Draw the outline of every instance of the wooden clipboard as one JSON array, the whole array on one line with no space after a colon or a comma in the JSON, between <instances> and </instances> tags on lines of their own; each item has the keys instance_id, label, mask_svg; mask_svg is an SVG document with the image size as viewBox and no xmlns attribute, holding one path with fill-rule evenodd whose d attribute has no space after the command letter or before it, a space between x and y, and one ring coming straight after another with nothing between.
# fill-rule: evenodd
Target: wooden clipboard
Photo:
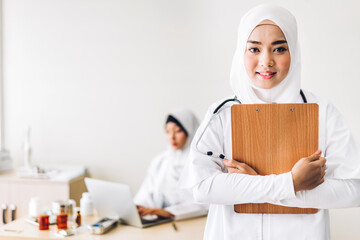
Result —
<instances>
[{"instance_id":1,"label":"wooden clipboard","mask_svg":"<svg viewBox=\"0 0 360 240\"><path fill-rule=\"evenodd\" d=\"M232 139L232 147L233 159L243 162L255 169L258 174L262 175L279 174L289 172L297 161L304 157L312 155L318 148L318 136L319 112L317 104L307 104L249 104L233 105L231 109ZM235 212L242 213L300 214L316 213L319 210L308 208L285 207L266 203L262 204L256 204L250 203L234 205Z\"/></svg>"}]
</instances>

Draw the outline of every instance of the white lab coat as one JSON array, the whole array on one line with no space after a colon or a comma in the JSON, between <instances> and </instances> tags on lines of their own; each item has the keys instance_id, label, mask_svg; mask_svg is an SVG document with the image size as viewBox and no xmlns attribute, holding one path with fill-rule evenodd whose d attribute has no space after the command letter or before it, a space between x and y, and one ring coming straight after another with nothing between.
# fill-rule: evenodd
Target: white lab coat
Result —
<instances>
[{"instance_id":1,"label":"white lab coat","mask_svg":"<svg viewBox=\"0 0 360 240\"><path fill-rule=\"evenodd\" d=\"M217 157L220 152L228 159L232 159L231 124L231 116L230 107L233 103L226 104L217 115L211 117L214 109L218 106L220 102L212 105L194 137L191 147L188 164L185 169L181 178L182 187L192 189L195 199L199 202L211 204L204 236L205 240L304 240L325 240L330 239L328 208L356 207L360 205L360 161L359 152L349 130L340 114L332 104L305 91L305 95L309 103L317 103L319 107L319 148L327 160L326 164L327 168L324 183L311 190L294 193L292 177L290 172L277 175L257 176L234 173L227 173L226 167L221 159ZM239 25L237 47L231 67L230 82L233 91L243 104L266 103L303 103L302 99L299 93L301 86L301 69L300 46L298 41L296 18L287 10L274 4L265 4L253 8L244 15ZM264 20L270 20L282 30L287 42L291 58L289 71L285 78L277 85L270 89L263 89L255 85L246 72L244 60L244 53L249 36L256 26ZM234 205L243 203L271 203L286 206L314 208L320 209L316 214L243 214L234 212ZM209 151L215 153L212 157L205 154ZM269 62L268 68L272 68Z\"/></svg>"},{"instance_id":2,"label":"white lab coat","mask_svg":"<svg viewBox=\"0 0 360 240\"><path fill-rule=\"evenodd\" d=\"M227 159L232 159L231 124L231 115L230 108L233 103L227 103L209 125L196 148L195 145L214 109L221 101L212 105L194 138L190 152L189 163L182 177L182 183L185 188L192 188L195 199L199 202L211 204L209 211L204 237L207 240L235 239L248 240L295 240L299 239L324 240L330 239L329 222L329 213L327 209L334 208L355 207L360 205L359 154L354 141L341 115L332 104L325 100L319 99L309 92L305 92L308 102L319 104L319 149L323 150L323 155L327 160L327 169L324 183L312 190L294 193L291 172L278 175L256 176L233 173L228 173L226 168L221 159L207 156L205 153L210 150L217 153L224 153ZM266 203L264 202L287 206L313 208L320 209L316 214L241 214L234 211L234 204L249 203Z\"/></svg>"},{"instance_id":3,"label":"white lab coat","mask_svg":"<svg viewBox=\"0 0 360 240\"><path fill-rule=\"evenodd\" d=\"M208 204L203 204L195 203L191 191L178 188L178 181L187 159L189 153L190 145L192 139L198 126L198 121L192 113L184 109L178 109L169 114L178 120L186 130L188 134L187 142L184 148L180 150L173 150L171 147L162 153L152 161L148 169L146 177L141 186L134 199L134 202L139 205L149 208L163 208L174 215L176 220L178 220L205 215L207 214L208 208Z\"/></svg>"}]
</instances>

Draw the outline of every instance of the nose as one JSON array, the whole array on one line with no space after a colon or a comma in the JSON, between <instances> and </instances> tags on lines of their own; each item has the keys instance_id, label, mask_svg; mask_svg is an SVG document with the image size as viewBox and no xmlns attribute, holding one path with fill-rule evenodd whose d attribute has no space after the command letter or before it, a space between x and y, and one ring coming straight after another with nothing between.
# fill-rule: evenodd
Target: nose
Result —
<instances>
[{"instance_id":1,"label":"nose","mask_svg":"<svg viewBox=\"0 0 360 240\"><path fill-rule=\"evenodd\" d=\"M273 57L271 53L267 51L262 51L260 57L259 62L262 67L270 67L274 66L274 61Z\"/></svg>"}]
</instances>

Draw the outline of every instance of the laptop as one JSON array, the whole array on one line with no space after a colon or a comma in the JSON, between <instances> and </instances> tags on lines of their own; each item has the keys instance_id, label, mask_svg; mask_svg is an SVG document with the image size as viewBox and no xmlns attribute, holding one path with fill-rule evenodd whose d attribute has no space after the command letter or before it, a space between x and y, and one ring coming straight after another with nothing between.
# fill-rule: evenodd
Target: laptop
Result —
<instances>
[{"instance_id":1,"label":"laptop","mask_svg":"<svg viewBox=\"0 0 360 240\"><path fill-rule=\"evenodd\" d=\"M96 210L99 217L105 217L119 219L123 223L128 225L137 227L144 228L168 222L172 221L172 219L166 218L159 218L151 220L147 219L141 218L138 212L131 193L130 188L128 185L112 182L90 178L85 178L86 187L91 195L93 200L94 206Z\"/></svg>"}]
</instances>

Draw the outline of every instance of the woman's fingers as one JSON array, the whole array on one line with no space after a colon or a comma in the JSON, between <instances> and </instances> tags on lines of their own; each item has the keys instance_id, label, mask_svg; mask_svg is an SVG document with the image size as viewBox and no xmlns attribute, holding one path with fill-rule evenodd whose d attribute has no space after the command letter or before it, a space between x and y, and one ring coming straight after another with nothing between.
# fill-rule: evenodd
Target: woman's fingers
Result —
<instances>
[{"instance_id":1,"label":"woman's fingers","mask_svg":"<svg viewBox=\"0 0 360 240\"><path fill-rule=\"evenodd\" d=\"M153 208L143 208L141 212L139 212L141 217L143 217L147 215L156 215L162 217L169 218L174 217L171 213L163 209Z\"/></svg>"},{"instance_id":2,"label":"woman's fingers","mask_svg":"<svg viewBox=\"0 0 360 240\"><path fill-rule=\"evenodd\" d=\"M230 167L226 168L228 169L228 173L243 173L243 170L239 170L238 168Z\"/></svg>"},{"instance_id":3,"label":"woman's fingers","mask_svg":"<svg viewBox=\"0 0 360 240\"><path fill-rule=\"evenodd\" d=\"M169 212L163 209L154 209L153 214L158 216L160 217L171 218L175 216L173 215Z\"/></svg>"},{"instance_id":4,"label":"woman's fingers","mask_svg":"<svg viewBox=\"0 0 360 240\"><path fill-rule=\"evenodd\" d=\"M227 166L229 174L230 173L239 173L251 175L257 175L257 172L252 168L248 165L244 163L236 161L237 160L229 159L225 160L223 160L224 164Z\"/></svg>"},{"instance_id":5,"label":"woman's fingers","mask_svg":"<svg viewBox=\"0 0 360 240\"><path fill-rule=\"evenodd\" d=\"M243 168L245 164L246 165L247 164L243 163L242 163L232 159L229 160L228 158L227 160L223 160L224 164L228 167Z\"/></svg>"},{"instance_id":6,"label":"woman's fingers","mask_svg":"<svg viewBox=\"0 0 360 240\"><path fill-rule=\"evenodd\" d=\"M324 182L324 179L326 167L326 159L320 156L316 160L316 155L321 152L317 152L317 153L305 158L300 159L294 166L291 171L292 173L294 188L295 191L309 190L314 188Z\"/></svg>"},{"instance_id":7,"label":"woman's fingers","mask_svg":"<svg viewBox=\"0 0 360 240\"><path fill-rule=\"evenodd\" d=\"M322 151L320 150L318 150L307 158L311 161L319 159L321 155Z\"/></svg>"},{"instance_id":8,"label":"woman's fingers","mask_svg":"<svg viewBox=\"0 0 360 240\"><path fill-rule=\"evenodd\" d=\"M139 212L140 214L140 216L153 215L153 213L155 209L153 208L142 208L141 212Z\"/></svg>"}]
</instances>

